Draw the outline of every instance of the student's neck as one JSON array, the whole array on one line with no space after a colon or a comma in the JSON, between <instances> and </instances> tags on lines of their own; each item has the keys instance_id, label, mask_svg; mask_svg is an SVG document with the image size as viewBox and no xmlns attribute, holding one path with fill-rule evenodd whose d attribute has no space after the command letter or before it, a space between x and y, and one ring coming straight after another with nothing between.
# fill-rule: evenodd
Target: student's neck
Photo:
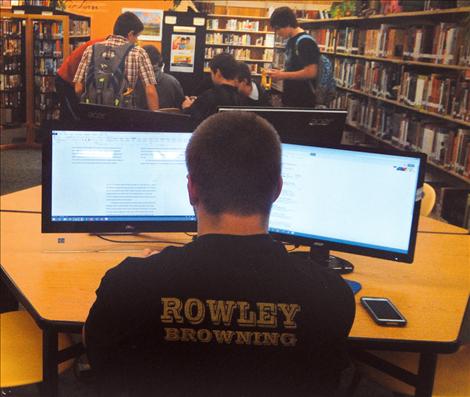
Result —
<instances>
[{"instance_id":1,"label":"student's neck","mask_svg":"<svg viewBox=\"0 0 470 397\"><path fill-rule=\"evenodd\" d=\"M300 33L303 33L304 31L305 30L300 27L296 27L298 28L293 28L291 37L294 37Z\"/></svg>"},{"instance_id":2,"label":"student's neck","mask_svg":"<svg viewBox=\"0 0 470 397\"><path fill-rule=\"evenodd\" d=\"M223 234L244 236L248 235L263 234L267 234L268 230L268 221L267 217L260 215L255 215L243 216L236 214L226 213L216 216L205 214L198 214L198 237L207 234Z\"/></svg>"}]
</instances>

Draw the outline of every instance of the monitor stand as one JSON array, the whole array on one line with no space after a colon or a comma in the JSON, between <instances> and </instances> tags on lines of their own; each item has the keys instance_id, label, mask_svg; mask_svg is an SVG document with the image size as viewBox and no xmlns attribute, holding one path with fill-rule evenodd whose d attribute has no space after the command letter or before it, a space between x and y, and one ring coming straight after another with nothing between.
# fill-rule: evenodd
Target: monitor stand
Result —
<instances>
[{"instance_id":1,"label":"monitor stand","mask_svg":"<svg viewBox=\"0 0 470 397\"><path fill-rule=\"evenodd\" d=\"M312 259L315 262L320 264L320 265L336 271L341 274L346 274L350 273L354 271L354 265L350 262L346 260L336 256L330 255L329 249L322 247L310 247L310 252L291 252L291 255L298 255L303 257Z\"/></svg>"}]
</instances>

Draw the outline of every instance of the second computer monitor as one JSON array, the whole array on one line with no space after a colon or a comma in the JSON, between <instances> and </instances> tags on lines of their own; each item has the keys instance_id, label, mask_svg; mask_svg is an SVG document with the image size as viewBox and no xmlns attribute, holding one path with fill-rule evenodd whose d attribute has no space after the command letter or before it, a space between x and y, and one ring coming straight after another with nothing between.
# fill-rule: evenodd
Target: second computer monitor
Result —
<instances>
[{"instance_id":1,"label":"second computer monitor","mask_svg":"<svg viewBox=\"0 0 470 397\"><path fill-rule=\"evenodd\" d=\"M284 108L262 107L237 107L225 106L219 108L219 112L226 111L246 111L253 112L264 118L272 124L279 134L282 142L287 143L312 145L321 146L336 146L341 143L347 112L343 110L334 110L328 109L322 110L306 108Z\"/></svg>"}]
</instances>

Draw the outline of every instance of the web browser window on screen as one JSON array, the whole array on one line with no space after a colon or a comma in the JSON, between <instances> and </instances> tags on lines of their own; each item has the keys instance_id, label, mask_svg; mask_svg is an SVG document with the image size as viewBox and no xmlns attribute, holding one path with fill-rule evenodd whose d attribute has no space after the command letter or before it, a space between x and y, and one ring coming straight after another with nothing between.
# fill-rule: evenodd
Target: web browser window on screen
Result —
<instances>
[{"instance_id":1,"label":"web browser window on screen","mask_svg":"<svg viewBox=\"0 0 470 397\"><path fill-rule=\"evenodd\" d=\"M274 203L270 223L270 230L277 232L307 237L318 237L328 241L351 244L373 248L386 248L400 253L408 250L418 177L419 162L417 158L325 148L283 144L283 190L278 200Z\"/></svg>"}]
</instances>

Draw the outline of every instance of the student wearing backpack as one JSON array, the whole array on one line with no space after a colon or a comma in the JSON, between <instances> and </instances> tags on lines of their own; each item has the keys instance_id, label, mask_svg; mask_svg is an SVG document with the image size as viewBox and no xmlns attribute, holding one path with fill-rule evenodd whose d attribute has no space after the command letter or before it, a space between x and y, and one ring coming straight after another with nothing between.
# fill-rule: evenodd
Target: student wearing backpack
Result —
<instances>
[{"instance_id":1,"label":"student wearing backpack","mask_svg":"<svg viewBox=\"0 0 470 397\"><path fill-rule=\"evenodd\" d=\"M139 35L143 31L144 27L141 21L134 13L126 12L119 16L114 25L113 32L106 40L87 48L84 53L74 78L75 88L75 93L80 97L82 102L121 107L134 107L134 89L139 78L143 84L149 110L159 110L159 104L158 95L156 89L156 79L152 64L146 51L139 47L135 46Z\"/></svg>"},{"instance_id":2,"label":"student wearing backpack","mask_svg":"<svg viewBox=\"0 0 470 397\"><path fill-rule=\"evenodd\" d=\"M273 70L269 72L273 80L284 80L282 100L284 106L301 107L327 106L329 102L334 97L335 85L330 61L325 56L321 55L318 46L312 37L299 27L294 11L288 7L281 7L274 10L270 18L270 24L273 29L281 38L288 39L285 50L285 70Z\"/></svg>"}]
</instances>

